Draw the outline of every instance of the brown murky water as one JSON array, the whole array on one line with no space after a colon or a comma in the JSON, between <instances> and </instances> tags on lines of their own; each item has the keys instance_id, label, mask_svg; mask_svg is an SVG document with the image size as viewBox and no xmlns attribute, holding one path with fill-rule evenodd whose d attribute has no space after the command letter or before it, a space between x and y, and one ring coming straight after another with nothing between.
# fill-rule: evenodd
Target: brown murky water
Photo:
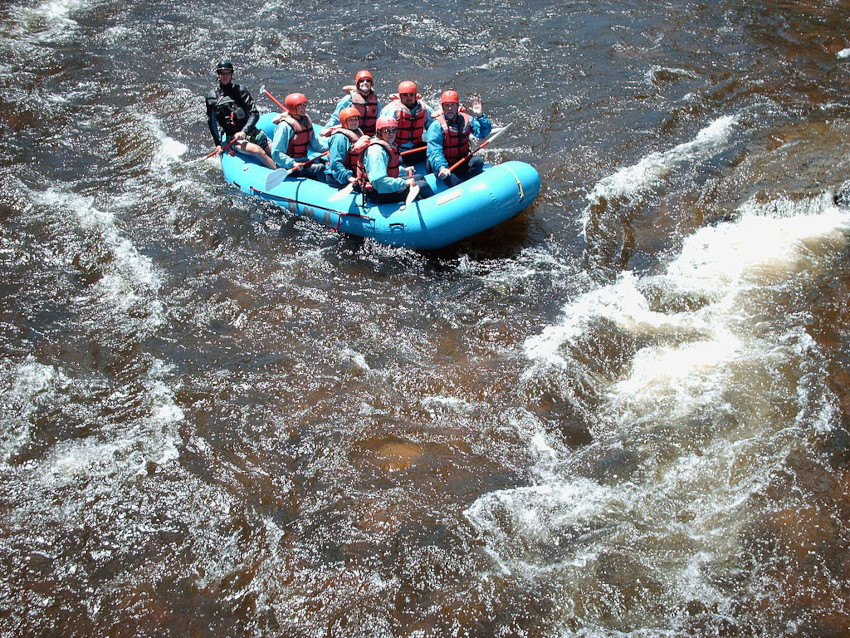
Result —
<instances>
[{"instance_id":1,"label":"brown murky water","mask_svg":"<svg viewBox=\"0 0 850 638\"><path fill-rule=\"evenodd\" d=\"M581 3L499 1L341 6L337 3L145 4L67 0L2 4L3 91L0 95L0 219L0 550L0 636L632 636L839 637L850 632L848 428L848 201L834 198L848 178L848 2ZM218 57L229 56L256 98L263 83L279 98L296 89L309 95L313 117L324 119L357 69L371 68L382 100L404 79L416 79L427 101L449 87L481 96L493 122L515 128L485 159L530 161L540 171L544 188L534 207L504 225L435 254L393 249L336 234L228 189L213 161L182 165L210 150L201 100Z\"/></svg>"}]
</instances>

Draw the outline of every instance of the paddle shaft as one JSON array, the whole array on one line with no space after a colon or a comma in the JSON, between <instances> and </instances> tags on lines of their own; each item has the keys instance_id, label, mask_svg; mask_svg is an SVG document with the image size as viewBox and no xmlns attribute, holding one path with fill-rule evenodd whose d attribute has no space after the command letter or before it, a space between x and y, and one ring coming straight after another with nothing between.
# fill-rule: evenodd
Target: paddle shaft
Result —
<instances>
[{"instance_id":1,"label":"paddle shaft","mask_svg":"<svg viewBox=\"0 0 850 638\"><path fill-rule=\"evenodd\" d=\"M269 173L266 179L266 190L270 190L274 188L295 171L306 166L310 165L316 161L329 153L329 151L326 151L304 162L297 168L294 166L288 169L275 169Z\"/></svg>"},{"instance_id":2,"label":"paddle shaft","mask_svg":"<svg viewBox=\"0 0 850 638\"><path fill-rule=\"evenodd\" d=\"M219 153L219 151L229 151L231 146L235 140L232 140L221 146L220 150L218 147L211 151L207 154L202 157L189 160L184 163L192 163L204 160L209 158Z\"/></svg>"},{"instance_id":3,"label":"paddle shaft","mask_svg":"<svg viewBox=\"0 0 850 638\"><path fill-rule=\"evenodd\" d=\"M263 87L261 91L277 105L279 106L282 111L288 111L283 103L282 103L276 98L267 90Z\"/></svg>"},{"instance_id":4,"label":"paddle shaft","mask_svg":"<svg viewBox=\"0 0 850 638\"><path fill-rule=\"evenodd\" d=\"M476 153L486 147L511 127L512 123L504 127L489 138L481 143L474 149L468 153L465 157L459 160L448 169L452 172Z\"/></svg>"},{"instance_id":5,"label":"paddle shaft","mask_svg":"<svg viewBox=\"0 0 850 638\"><path fill-rule=\"evenodd\" d=\"M321 158L329 154L329 150L327 150L318 155L317 155L301 164L301 168L310 165ZM295 170L294 168L291 170Z\"/></svg>"}]
</instances>

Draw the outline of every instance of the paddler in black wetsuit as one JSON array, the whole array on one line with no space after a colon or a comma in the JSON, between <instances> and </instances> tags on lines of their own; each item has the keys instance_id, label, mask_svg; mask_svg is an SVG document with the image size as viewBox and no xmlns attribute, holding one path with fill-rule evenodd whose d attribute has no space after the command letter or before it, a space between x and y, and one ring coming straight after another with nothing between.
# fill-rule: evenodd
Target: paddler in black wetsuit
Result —
<instances>
[{"instance_id":1,"label":"paddler in black wetsuit","mask_svg":"<svg viewBox=\"0 0 850 638\"><path fill-rule=\"evenodd\" d=\"M206 96L206 103L208 124L218 151L221 152L223 142L221 132L226 136L230 150L257 157L263 164L272 169L277 168L270 155L267 137L264 132L256 127L259 117L259 113L248 90L242 86L231 81L234 69L233 64L228 60L221 60L216 68L219 84Z\"/></svg>"}]
</instances>

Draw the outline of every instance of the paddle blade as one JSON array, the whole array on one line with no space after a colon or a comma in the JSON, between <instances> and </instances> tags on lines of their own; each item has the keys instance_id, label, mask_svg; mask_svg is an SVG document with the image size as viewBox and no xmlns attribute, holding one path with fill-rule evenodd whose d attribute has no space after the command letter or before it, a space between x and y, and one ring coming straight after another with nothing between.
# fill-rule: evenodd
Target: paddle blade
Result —
<instances>
[{"instance_id":1,"label":"paddle blade","mask_svg":"<svg viewBox=\"0 0 850 638\"><path fill-rule=\"evenodd\" d=\"M337 201L344 198L352 193L354 189L354 183L349 183L347 186L339 190L328 198L328 201Z\"/></svg>"},{"instance_id":2,"label":"paddle blade","mask_svg":"<svg viewBox=\"0 0 850 638\"><path fill-rule=\"evenodd\" d=\"M265 191L270 191L276 187L289 175L290 171L289 169L277 169L272 171L267 175L265 187Z\"/></svg>"},{"instance_id":3,"label":"paddle blade","mask_svg":"<svg viewBox=\"0 0 850 638\"><path fill-rule=\"evenodd\" d=\"M410 187L408 194L405 200L404 206L406 207L410 205L416 199L420 192L420 188L418 184L414 184L414 185Z\"/></svg>"}]
</instances>

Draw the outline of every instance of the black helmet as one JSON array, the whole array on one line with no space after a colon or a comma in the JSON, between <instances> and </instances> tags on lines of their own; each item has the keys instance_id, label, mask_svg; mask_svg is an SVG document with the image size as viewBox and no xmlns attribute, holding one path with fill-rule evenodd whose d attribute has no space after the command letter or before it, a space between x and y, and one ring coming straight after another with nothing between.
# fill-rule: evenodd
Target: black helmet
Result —
<instances>
[{"instance_id":1,"label":"black helmet","mask_svg":"<svg viewBox=\"0 0 850 638\"><path fill-rule=\"evenodd\" d=\"M224 59L218 62L216 69L216 73L223 70L228 70L233 72L234 68L232 63L230 60Z\"/></svg>"}]
</instances>

